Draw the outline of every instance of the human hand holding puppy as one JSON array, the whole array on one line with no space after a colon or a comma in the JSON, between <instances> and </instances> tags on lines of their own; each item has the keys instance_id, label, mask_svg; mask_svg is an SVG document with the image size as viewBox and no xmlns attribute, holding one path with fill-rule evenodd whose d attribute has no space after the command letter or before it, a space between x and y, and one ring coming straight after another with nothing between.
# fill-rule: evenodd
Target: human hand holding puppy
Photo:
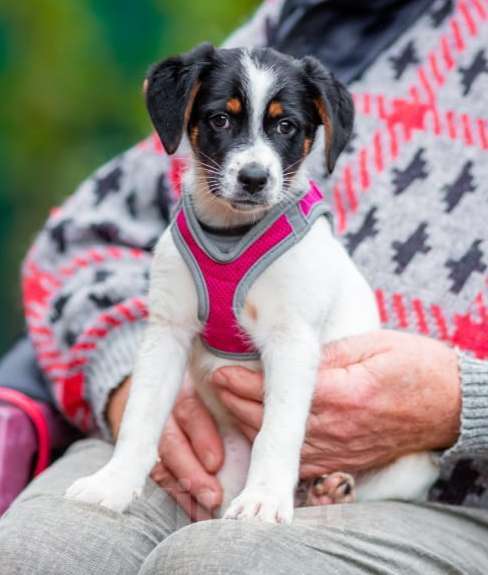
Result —
<instances>
[{"instance_id":1,"label":"human hand holding puppy","mask_svg":"<svg viewBox=\"0 0 488 575\"><path fill-rule=\"evenodd\" d=\"M458 436L460 423L461 393L456 351L444 344L432 338L386 330L348 338L329 345L324 350L316 389L308 422L306 439L302 450L300 475L303 480L340 470L351 473L381 467L406 454L419 451L450 448ZM262 418L262 375L236 366L218 370L213 377L220 399L236 419L241 430L252 441L259 430Z\"/></svg>"},{"instance_id":2,"label":"human hand holding puppy","mask_svg":"<svg viewBox=\"0 0 488 575\"><path fill-rule=\"evenodd\" d=\"M301 479L308 479L339 470L353 473L384 465L409 452L449 448L457 438L460 423L461 395L456 353L445 344L429 338L387 330L352 337L327 346L324 350L302 454L300 473ZM187 388L180 397L161 439L160 452L163 461L157 464L151 477L171 493L194 519L210 518L210 510L221 503L222 491L215 476L223 461L223 446L213 419L199 397ZM216 371L213 378L218 395L247 437L253 441L260 428L263 412L262 398L263 376L243 368L229 367ZM114 424L120 419L120 393L112 402L109 410Z\"/></svg>"}]
</instances>

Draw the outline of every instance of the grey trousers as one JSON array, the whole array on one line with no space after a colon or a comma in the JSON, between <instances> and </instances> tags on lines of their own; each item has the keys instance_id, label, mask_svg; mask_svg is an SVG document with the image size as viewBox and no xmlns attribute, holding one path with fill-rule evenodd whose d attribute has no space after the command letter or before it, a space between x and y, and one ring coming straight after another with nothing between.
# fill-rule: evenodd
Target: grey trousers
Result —
<instances>
[{"instance_id":1,"label":"grey trousers","mask_svg":"<svg viewBox=\"0 0 488 575\"><path fill-rule=\"evenodd\" d=\"M328 575L387 574L445 575L450 574L486 575L488 571L488 511L431 504L418 505L395 502L343 505L298 509L293 524L286 526L274 526L251 521L208 521L190 525L187 517L159 487L149 481L142 497L133 502L127 513L118 514L100 507L66 500L62 494L74 479L100 468L110 458L112 446L97 440L84 440L74 445L60 460L29 486L0 521L0 575L144 575L246 574L259 575L286 574Z\"/></svg>"}]
</instances>

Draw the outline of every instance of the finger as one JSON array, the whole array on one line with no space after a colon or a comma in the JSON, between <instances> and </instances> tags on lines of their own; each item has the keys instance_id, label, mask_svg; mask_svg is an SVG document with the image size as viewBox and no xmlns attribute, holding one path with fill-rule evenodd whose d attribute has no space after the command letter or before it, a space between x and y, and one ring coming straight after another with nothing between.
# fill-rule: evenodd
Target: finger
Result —
<instances>
[{"instance_id":1,"label":"finger","mask_svg":"<svg viewBox=\"0 0 488 575\"><path fill-rule=\"evenodd\" d=\"M212 376L212 382L219 388L227 389L244 398L261 402L263 399L263 374L260 372L255 372L241 367L233 366L218 369Z\"/></svg>"},{"instance_id":2,"label":"finger","mask_svg":"<svg viewBox=\"0 0 488 575\"><path fill-rule=\"evenodd\" d=\"M208 493L212 494L213 499L210 503L210 497L206 497L204 504L213 508L221 504L222 496L222 489L216 477L207 472L196 456L187 438L173 418L170 420L163 434L160 446L160 454L165 465L171 473L180 483L185 482L190 493L198 499L202 493Z\"/></svg>"},{"instance_id":3,"label":"finger","mask_svg":"<svg viewBox=\"0 0 488 575\"><path fill-rule=\"evenodd\" d=\"M236 420L237 425L246 438L252 443L254 442L256 436L259 431L259 430L245 424L238 420Z\"/></svg>"},{"instance_id":4,"label":"finger","mask_svg":"<svg viewBox=\"0 0 488 575\"><path fill-rule=\"evenodd\" d=\"M181 484L167 470L164 479L157 481L158 485L165 490L186 513L193 521L196 521L212 519L212 512L199 504L191 494L190 492L183 488Z\"/></svg>"},{"instance_id":5,"label":"finger","mask_svg":"<svg viewBox=\"0 0 488 575\"><path fill-rule=\"evenodd\" d=\"M222 440L214 419L207 408L195 393L184 398L175 405L174 415L176 420L190 441L194 452L207 471L213 474L217 472L223 464L224 456L224 448Z\"/></svg>"},{"instance_id":6,"label":"finger","mask_svg":"<svg viewBox=\"0 0 488 575\"><path fill-rule=\"evenodd\" d=\"M248 426L257 430L261 429L263 414L263 404L258 402L245 399L226 390L221 390L217 392L220 399L227 408L237 419L239 424L243 424Z\"/></svg>"}]
</instances>

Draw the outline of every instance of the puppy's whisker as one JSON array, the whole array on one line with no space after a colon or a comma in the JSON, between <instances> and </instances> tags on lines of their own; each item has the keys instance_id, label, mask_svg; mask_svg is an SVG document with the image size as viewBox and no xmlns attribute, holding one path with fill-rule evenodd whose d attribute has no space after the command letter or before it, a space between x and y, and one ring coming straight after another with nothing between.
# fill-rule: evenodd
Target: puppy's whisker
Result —
<instances>
[{"instance_id":1,"label":"puppy's whisker","mask_svg":"<svg viewBox=\"0 0 488 575\"><path fill-rule=\"evenodd\" d=\"M204 163L200 163L200 166L204 168L205 171L215 172L216 173L220 173L221 171L221 169L217 169L217 168L210 165Z\"/></svg>"},{"instance_id":2,"label":"puppy's whisker","mask_svg":"<svg viewBox=\"0 0 488 575\"><path fill-rule=\"evenodd\" d=\"M203 152L204 151L199 150L199 154L205 158L212 163L215 167L220 169L220 167L218 163L212 158Z\"/></svg>"}]
</instances>

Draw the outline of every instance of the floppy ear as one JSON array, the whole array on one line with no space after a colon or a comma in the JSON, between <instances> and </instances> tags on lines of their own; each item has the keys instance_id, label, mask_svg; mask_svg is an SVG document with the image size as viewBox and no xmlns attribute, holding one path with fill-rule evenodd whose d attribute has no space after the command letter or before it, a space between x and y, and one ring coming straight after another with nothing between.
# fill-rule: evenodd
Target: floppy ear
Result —
<instances>
[{"instance_id":1,"label":"floppy ear","mask_svg":"<svg viewBox=\"0 0 488 575\"><path fill-rule=\"evenodd\" d=\"M336 161L346 145L351 135L354 121L354 108L352 98L345 86L337 80L332 73L327 72L320 62L312 57L308 56L302 59L304 70L312 91L313 100L321 122L324 126L326 135L325 149L326 153L326 164L329 174L333 171Z\"/></svg>"},{"instance_id":2,"label":"floppy ear","mask_svg":"<svg viewBox=\"0 0 488 575\"><path fill-rule=\"evenodd\" d=\"M151 67L144 83L144 89L146 97L146 103L150 116L165 149L168 154L172 154L177 150L190 116L192 106L200 85L199 78L204 68L212 63L216 51L211 44L206 43L199 46L190 52L179 56L169 58Z\"/></svg>"}]
</instances>

